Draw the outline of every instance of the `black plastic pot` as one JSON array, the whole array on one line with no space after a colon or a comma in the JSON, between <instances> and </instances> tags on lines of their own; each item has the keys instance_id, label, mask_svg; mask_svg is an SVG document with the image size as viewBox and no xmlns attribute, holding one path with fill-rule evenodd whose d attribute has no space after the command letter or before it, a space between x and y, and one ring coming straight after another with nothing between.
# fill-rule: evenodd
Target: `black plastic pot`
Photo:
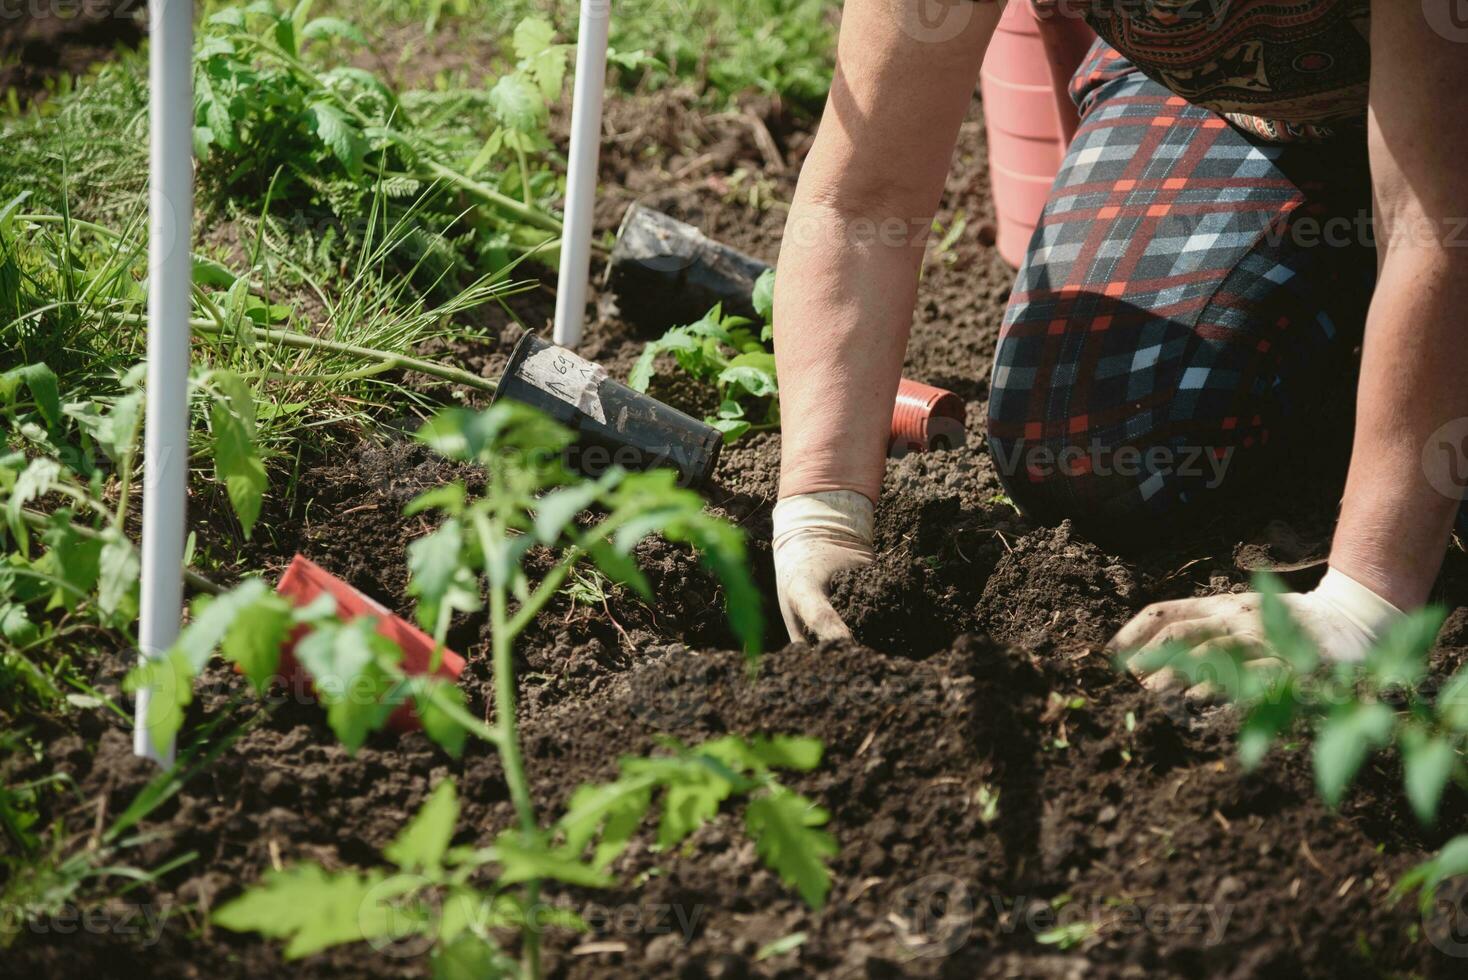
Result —
<instances>
[{"instance_id":1,"label":"black plastic pot","mask_svg":"<svg viewBox=\"0 0 1468 980\"><path fill-rule=\"evenodd\" d=\"M610 378L604 369L569 350L547 342L532 334L526 334L514 348L498 388L496 398L506 397L539 409L579 434L575 444L567 451L568 466L592 477L617 464L632 471L664 466L678 470L685 485L697 487L708 482L722 446L722 434L712 427Z\"/></svg>"}]
</instances>

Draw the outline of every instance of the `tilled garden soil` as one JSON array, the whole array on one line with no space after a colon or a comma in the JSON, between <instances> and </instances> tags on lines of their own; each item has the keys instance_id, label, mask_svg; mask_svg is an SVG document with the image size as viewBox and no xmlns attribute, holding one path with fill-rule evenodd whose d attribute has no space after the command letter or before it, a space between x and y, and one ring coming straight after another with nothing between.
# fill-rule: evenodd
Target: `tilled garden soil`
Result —
<instances>
[{"instance_id":1,"label":"tilled garden soil","mask_svg":"<svg viewBox=\"0 0 1468 980\"><path fill-rule=\"evenodd\" d=\"M731 647L716 588L686 552L656 542L641 549L659 600L653 608L618 590L603 607L557 602L520 642L523 731L538 811L554 816L580 783L612 777L618 754L653 751L661 734L692 742L724 733L805 733L824 740L827 756L818 771L789 780L828 810L840 848L829 906L814 914L757 859L735 807L670 854L650 850L651 826L614 867L622 886L604 893L552 888L550 900L580 912L594 931L550 935L551 977L1251 976L1462 976L1462 952L1421 920L1414 902L1389 903L1392 884L1448 836L1418 830L1390 766L1369 767L1340 814L1317 802L1306 750L1290 745L1250 775L1235 763L1230 712L1159 699L1113 668L1101 647L1147 601L1245 588L1252 565L1319 557L1328 535L1340 469L1316 468L1312 484L1236 501L1203 526L1098 545L1074 528L1031 525L1006 502L981 436L989 363L1011 276L994 252L979 107L965 129L941 221L963 210L968 227L949 257L934 255L925 272L906 375L957 390L969 405L965 449L891 462L879 517L880 563L840 582L836 595L861 644L787 647L775 615L768 543L780 438L757 434L725 451L710 496L712 507L745 527L766 604L772 650L752 680ZM113 932L29 933L4 958L11 976L419 976L426 970L418 948L350 946L287 965L271 943L209 927L206 912L273 867L299 860L368 867L438 781L454 777L464 804L459 840L484 843L513 822L500 764L490 748L475 742L455 761L419 735L377 737L353 758L339 748L316 707L286 702L252 728L143 827L156 838L132 859L158 864L191 851L196 858L122 901L145 904L164 920L157 942ZM708 233L773 261L784 213L761 202L788 199L810 130L770 104L699 122L677 95L624 100L613 107L601 226L611 229L635 197L700 224ZM291 501L282 481L239 565L276 575L297 549L406 614L404 546L431 526L399 510L417 492L463 474L387 427L343 451L304 460ZM131 756L123 723L99 711L53 735L88 805L67 815L79 837L125 806L151 773ZM607 295L583 352L622 377L646 338L619 321ZM482 620L458 623L451 640L471 661L463 681L476 711L489 703L488 637ZM188 732L223 710L240 681L220 670L193 707ZM457 352L472 369L494 375L520 330L505 322L498 343ZM1468 608L1457 608L1435 658L1444 671L1468 655ZM220 502L202 490L194 507L200 532L228 543ZM1464 559L1455 553L1444 576L1444 599L1456 607L1468 600ZM515 307L526 323L543 324L549 303L542 292ZM700 394L667 382L656 393L696 412ZM1462 826L1464 798L1452 795L1443 826ZM803 943L761 958L765 945L799 932ZM118 653L101 672L113 684L126 665Z\"/></svg>"}]
</instances>

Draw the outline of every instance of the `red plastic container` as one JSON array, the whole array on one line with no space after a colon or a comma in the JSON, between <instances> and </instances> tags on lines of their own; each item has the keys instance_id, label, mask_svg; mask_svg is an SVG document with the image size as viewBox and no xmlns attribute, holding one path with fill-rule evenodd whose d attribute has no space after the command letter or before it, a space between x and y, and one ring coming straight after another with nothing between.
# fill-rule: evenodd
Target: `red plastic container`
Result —
<instances>
[{"instance_id":1,"label":"red plastic container","mask_svg":"<svg viewBox=\"0 0 1468 980\"><path fill-rule=\"evenodd\" d=\"M367 615L377 620L377 632L398 644L403 652L402 667L407 674L424 674L428 672L435 644L426 633L393 614L379 603L329 573L302 555L297 553L278 584L277 593L304 607L325 592L336 600L338 614L347 622ZM294 686L303 679L302 671L293 654L295 645L304 633L304 627L290 641L281 658L280 673ZM449 680L458 680L466 661L455 652L444 649L436 675ZM399 732L417 729L421 726L411 705L404 704L397 709L389 720L389 727Z\"/></svg>"},{"instance_id":2,"label":"red plastic container","mask_svg":"<svg viewBox=\"0 0 1468 980\"><path fill-rule=\"evenodd\" d=\"M997 247L1004 260L1015 267L1020 264L1078 122L1077 112L1067 92L1069 81L1096 36L1086 23L1072 13L1061 14L1052 7L1038 13L1028 0L1016 0L1008 5L987 50L981 74L981 90L987 128L991 183L997 218Z\"/></svg>"},{"instance_id":3,"label":"red plastic container","mask_svg":"<svg viewBox=\"0 0 1468 980\"><path fill-rule=\"evenodd\" d=\"M902 455L908 452L960 447L965 443L965 406L963 400L951 391L904 379L900 383L893 411L889 454Z\"/></svg>"}]
</instances>

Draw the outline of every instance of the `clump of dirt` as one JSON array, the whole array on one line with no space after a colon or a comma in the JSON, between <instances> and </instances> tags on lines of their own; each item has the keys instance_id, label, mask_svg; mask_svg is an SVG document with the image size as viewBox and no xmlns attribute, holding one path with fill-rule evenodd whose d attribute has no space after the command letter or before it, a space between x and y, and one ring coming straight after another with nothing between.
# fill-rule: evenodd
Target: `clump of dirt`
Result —
<instances>
[{"instance_id":1,"label":"clump of dirt","mask_svg":"<svg viewBox=\"0 0 1468 980\"><path fill-rule=\"evenodd\" d=\"M1069 520L1056 527L1040 529L1019 539L1000 561L985 585L978 606L979 619L990 632L1006 641L1042 653L1086 648L1099 649L1127 619L1140 598L1133 572L1119 559L1107 555L1095 545L1075 537Z\"/></svg>"}]
</instances>

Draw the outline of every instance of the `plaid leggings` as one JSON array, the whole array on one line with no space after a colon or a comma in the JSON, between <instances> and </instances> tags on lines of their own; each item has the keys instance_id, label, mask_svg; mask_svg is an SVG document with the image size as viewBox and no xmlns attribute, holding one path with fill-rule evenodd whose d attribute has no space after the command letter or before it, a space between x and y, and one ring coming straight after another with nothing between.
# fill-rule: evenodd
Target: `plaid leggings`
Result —
<instances>
[{"instance_id":1,"label":"plaid leggings","mask_svg":"<svg viewBox=\"0 0 1468 980\"><path fill-rule=\"evenodd\" d=\"M1214 112L1192 105L1150 79L1104 42L1097 42L1071 84L1082 118L1017 277L998 343L989 404L989 446L1010 495L1038 519L1114 526L1177 516L1236 482L1275 445L1289 442L1292 424L1324 400L1350 401L1350 354L1360 341L1375 276L1375 250L1369 236L1370 185L1363 137L1342 136L1328 143L1270 144L1235 128Z\"/></svg>"}]
</instances>

